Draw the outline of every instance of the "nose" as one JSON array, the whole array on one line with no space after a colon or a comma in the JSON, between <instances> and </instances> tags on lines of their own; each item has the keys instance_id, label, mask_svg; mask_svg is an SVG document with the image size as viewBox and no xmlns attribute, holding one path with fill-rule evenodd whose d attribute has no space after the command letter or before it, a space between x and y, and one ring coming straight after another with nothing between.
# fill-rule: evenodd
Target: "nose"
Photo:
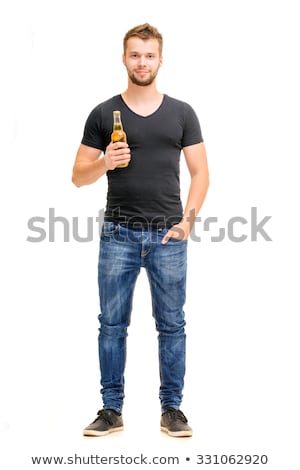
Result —
<instances>
[{"instance_id":1,"label":"nose","mask_svg":"<svg viewBox=\"0 0 300 470\"><path fill-rule=\"evenodd\" d=\"M140 65L144 66L146 62L146 59L144 55L141 55L139 58L139 65Z\"/></svg>"}]
</instances>

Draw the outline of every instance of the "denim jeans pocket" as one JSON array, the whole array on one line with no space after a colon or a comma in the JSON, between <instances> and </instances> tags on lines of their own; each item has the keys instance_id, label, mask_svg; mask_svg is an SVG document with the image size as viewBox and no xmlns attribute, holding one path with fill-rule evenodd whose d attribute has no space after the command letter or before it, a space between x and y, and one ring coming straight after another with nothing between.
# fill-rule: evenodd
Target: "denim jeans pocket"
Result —
<instances>
[{"instance_id":1,"label":"denim jeans pocket","mask_svg":"<svg viewBox=\"0 0 300 470\"><path fill-rule=\"evenodd\" d=\"M168 243L181 244L179 243L183 244L186 244L187 242L186 238L185 240L183 239L171 237L170 239L169 237Z\"/></svg>"},{"instance_id":2,"label":"denim jeans pocket","mask_svg":"<svg viewBox=\"0 0 300 470\"><path fill-rule=\"evenodd\" d=\"M187 240L184 240L179 237L178 238L172 237L170 237L168 241L169 245L171 243L177 244L178 243L183 243L183 244L187 243ZM162 229L158 232L160 233L162 238L166 235L169 230L168 228L163 228L165 229Z\"/></svg>"},{"instance_id":3,"label":"denim jeans pocket","mask_svg":"<svg viewBox=\"0 0 300 470\"><path fill-rule=\"evenodd\" d=\"M119 225L114 223L115 222L104 222L102 227L101 234L101 238L109 237L117 233L119 229Z\"/></svg>"}]
</instances>

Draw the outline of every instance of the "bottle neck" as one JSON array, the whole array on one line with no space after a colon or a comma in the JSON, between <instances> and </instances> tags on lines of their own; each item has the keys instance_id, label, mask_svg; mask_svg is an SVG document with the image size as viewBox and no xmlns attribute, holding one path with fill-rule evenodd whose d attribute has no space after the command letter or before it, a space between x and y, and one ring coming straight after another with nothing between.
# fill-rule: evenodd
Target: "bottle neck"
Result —
<instances>
[{"instance_id":1,"label":"bottle neck","mask_svg":"<svg viewBox=\"0 0 300 470\"><path fill-rule=\"evenodd\" d=\"M118 131L123 130L122 123L120 117L120 115L114 115L114 120L113 129L114 131Z\"/></svg>"}]
</instances>

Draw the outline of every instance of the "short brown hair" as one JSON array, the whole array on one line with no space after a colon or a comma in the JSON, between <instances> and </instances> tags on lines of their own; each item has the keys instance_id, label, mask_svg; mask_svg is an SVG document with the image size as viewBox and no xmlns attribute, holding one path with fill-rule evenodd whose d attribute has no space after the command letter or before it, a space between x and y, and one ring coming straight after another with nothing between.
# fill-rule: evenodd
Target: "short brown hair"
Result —
<instances>
[{"instance_id":1,"label":"short brown hair","mask_svg":"<svg viewBox=\"0 0 300 470\"><path fill-rule=\"evenodd\" d=\"M125 54L128 39L132 37L137 37L143 40L156 39L158 40L159 46L159 51L160 55L162 54L163 40L162 36L156 28L147 23L144 24L136 26L128 31L125 36L123 41L123 45L124 53Z\"/></svg>"}]
</instances>

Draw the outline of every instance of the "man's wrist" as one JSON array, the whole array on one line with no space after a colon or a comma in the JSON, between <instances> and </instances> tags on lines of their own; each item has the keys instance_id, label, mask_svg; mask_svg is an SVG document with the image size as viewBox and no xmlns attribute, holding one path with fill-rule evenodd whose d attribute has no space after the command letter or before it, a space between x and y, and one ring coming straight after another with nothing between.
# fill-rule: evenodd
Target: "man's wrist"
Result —
<instances>
[{"instance_id":1,"label":"man's wrist","mask_svg":"<svg viewBox=\"0 0 300 470\"><path fill-rule=\"evenodd\" d=\"M183 216L183 218L182 218L180 223L183 224L190 226L192 226L193 222L190 216Z\"/></svg>"}]
</instances>

